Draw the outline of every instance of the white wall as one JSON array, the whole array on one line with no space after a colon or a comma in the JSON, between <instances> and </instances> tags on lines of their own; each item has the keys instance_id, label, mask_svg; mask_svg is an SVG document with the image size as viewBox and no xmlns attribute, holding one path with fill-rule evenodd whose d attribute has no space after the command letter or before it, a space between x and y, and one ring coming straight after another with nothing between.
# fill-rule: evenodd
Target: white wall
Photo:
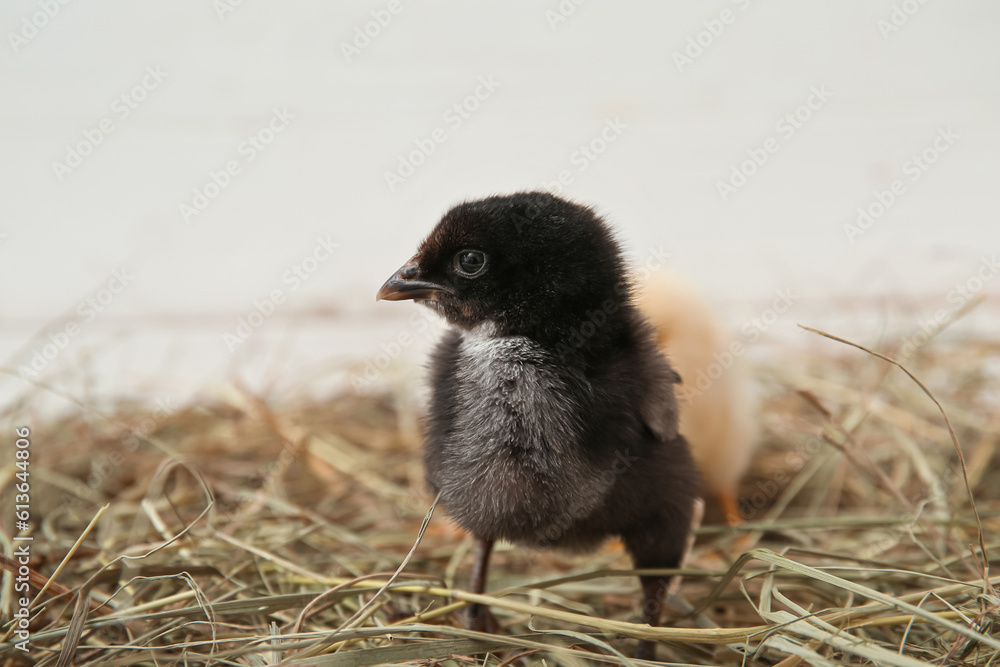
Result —
<instances>
[{"instance_id":1,"label":"white wall","mask_svg":"<svg viewBox=\"0 0 1000 667\"><path fill-rule=\"evenodd\" d=\"M786 0L695 3L588 1L553 28L550 21L561 5L553 2L406 2L367 47L348 62L342 47L390 2L245 1L221 16L212 1L6 1L0 9L0 235L0 364L16 370L54 333L76 323L82 328L38 377L71 389L94 383L101 395L133 390L183 392L210 379L248 372L258 387L269 372L246 370L264 364L289 387L319 360L369 359L416 311L411 304L372 304L374 292L450 204L464 198L539 186L567 169L574 179L565 194L595 204L615 221L638 262L660 247L672 254L671 264L721 300L735 326L765 306L778 288L801 293L802 322L827 325L832 296L860 299L877 313L860 323L861 334L881 327L879 295L916 303L897 325L903 330L949 303L946 295L1000 249L998 162L1000 151L1000 5L990 1L805 3ZM288 298L251 344L230 355L222 335L274 288ZM390 192L383 174L439 126L448 137L410 178ZM898 177L905 189L882 218L850 243L843 227ZM188 224L178 211L230 159L241 168L228 187ZM779 150L724 202L716 184L771 137ZM340 246L298 290L281 276L315 248L319 235ZM114 128L77 168L59 178L52 166L107 118ZM906 162L948 128L959 138L917 181ZM610 118L626 126L605 153L581 171L577 148L597 136ZM116 268L134 277L93 321L79 304L106 286ZM295 116L251 162L240 143L267 126L277 108ZM444 113L475 91L482 76L500 84L460 126ZM792 135L780 123L818 88L832 93ZM145 79L145 99L126 114L120 100ZM681 68L675 57L700 37L707 47ZM303 325L302 314L341 313ZM1 391L6 396L23 386L13 377ZM1000 294L1000 279L982 289Z\"/></svg>"}]
</instances>

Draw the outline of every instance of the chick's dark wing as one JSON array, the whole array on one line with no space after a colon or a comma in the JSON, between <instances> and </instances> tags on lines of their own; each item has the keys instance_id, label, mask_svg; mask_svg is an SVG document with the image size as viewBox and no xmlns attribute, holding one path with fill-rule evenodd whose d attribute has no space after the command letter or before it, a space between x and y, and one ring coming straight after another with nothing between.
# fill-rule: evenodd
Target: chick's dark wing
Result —
<instances>
[{"instance_id":1,"label":"chick's dark wing","mask_svg":"<svg viewBox=\"0 0 1000 667\"><path fill-rule=\"evenodd\" d=\"M641 354L643 361L644 377L640 400L640 416L646 426L662 441L670 441L677 437L679 412L675 389L681 380L680 376L672 369L666 359L658 352L651 340L648 346L644 345Z\"/></svg>"}]
</instances>

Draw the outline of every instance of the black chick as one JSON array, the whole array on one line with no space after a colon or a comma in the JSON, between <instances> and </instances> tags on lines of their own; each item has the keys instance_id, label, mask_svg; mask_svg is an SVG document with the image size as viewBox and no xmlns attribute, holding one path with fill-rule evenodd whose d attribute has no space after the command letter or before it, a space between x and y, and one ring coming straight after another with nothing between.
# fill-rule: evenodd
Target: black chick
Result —
<instances>
[{"instance_id":1,"label":"black chick","mask_svg":"<svg viewBox=\"0 0 1000 667\"><path fill-rule=\"evenodd\" d=\"M528 192L463 203L447 212L413 257L380 288L377 299L413 299L436 309L452 326L434 351L430 368L432 392L424 454L428 483L440 495L449 515L478 540L471 589L483 592L490 549L497 538L535 548L593 549L610 536L620 536L637 568L677 568L685 550L699 480L685 440L677 432L678 409L673 390L680 379L657 349L652 332L635 307L619 245L605 223L591 209L545 193ZM642 576L644 622L657 626L669 577ZM469 611L472 626L485 630L487 613L477 607ZM652 656L652 642L642 642L638 655Z\"/></svg>"}]
</instances>

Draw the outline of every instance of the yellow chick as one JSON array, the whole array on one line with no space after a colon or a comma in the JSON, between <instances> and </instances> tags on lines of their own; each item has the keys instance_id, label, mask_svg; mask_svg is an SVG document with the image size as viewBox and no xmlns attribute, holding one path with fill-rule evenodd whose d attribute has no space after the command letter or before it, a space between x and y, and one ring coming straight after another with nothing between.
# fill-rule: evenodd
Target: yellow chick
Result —
<instances>
[{"instance_id":1,"label":"yellow chick","mask_svg":"<svg viewBox=\"0 0 1000 667\"><path fill-rule=\"evenodd\" d=\"M737 500L740 481L747 469L758 440L758 425L749 376L739 355L733 355L730 346L733 339L716 317L705 298L693 287L677 276L657 275L640 287L639 302L642 312L655 329L658 345L683 380L677 393L680 407L680 431L687 439L702 477L704 495L716 495L730 526L741 522L741 513Z\"/></svg>"}]
</instances>

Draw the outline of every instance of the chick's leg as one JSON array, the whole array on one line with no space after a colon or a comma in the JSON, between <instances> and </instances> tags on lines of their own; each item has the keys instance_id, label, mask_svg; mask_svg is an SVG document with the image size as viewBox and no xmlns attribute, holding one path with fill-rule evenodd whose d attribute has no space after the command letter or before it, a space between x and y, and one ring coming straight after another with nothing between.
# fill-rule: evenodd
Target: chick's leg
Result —
<instances>
[{"instance_id":1,"label":"chick's leg","mask_svg":"<svg viewBox=\"0 0 1000 667\"><path fill-rule=\"evenodd\" d=\"M685 539L665 540L645 533L637 536L625 536L626 549L631 553L635 569L672 569L678 567L681 561L685 544ZM651 626L660 626L663 606L672 577L644 575L639 577L642 590L642 622ZM636 659L650 660L655 659L656 645L653 640L641 640L635 654ZM664 542L676 542L671 545Z\"/></svg>"},{"instance_id":2,"label":"chick's leg","mask_svg":"<svg viewBox=\"0 0 1000 667\"><path fill-rule=\"evenodd\" d=\"M720 491L717 496L727 524L732 527L741 525L743 521L737 498L737 493L735 488Z\"/></svg>"},{"instance_id":3,"label":"chick's leg","mask_svg":"<svg viewBox=\"0 0 1000 667\"><path fill-rule=\"evenodd\" d=\"M489 560L494 541L475 537L474 560L470 584L470 592L480 594L485 592L488 574ZM468 629L484 632L496 632L498 625L489 608L481 604L474 604L469 607L466 622Z\"/></svg>"},{"instance_id":4,"label":"chick's leg","mask_svg":"<svg viewBox=\"0 0 1000 667\"><path fill-rule=\"evenodd\" d=\"M622 536L626 546L632 557L635 569L680 569L693 549L694 529L701 525L705 503L700 499L695 499L689 517L674 517L672 521L666 518L648 523L646 528L636 533ZM681 580L677 577L649 575L641 575L640 579L643 595L642 622L655 627L661 625L664 603L672 583L676 585ZM634 655L637 659L654 660L656 656L656 643L651 640L641 640Z\"/></svg>"}]
</instances>

